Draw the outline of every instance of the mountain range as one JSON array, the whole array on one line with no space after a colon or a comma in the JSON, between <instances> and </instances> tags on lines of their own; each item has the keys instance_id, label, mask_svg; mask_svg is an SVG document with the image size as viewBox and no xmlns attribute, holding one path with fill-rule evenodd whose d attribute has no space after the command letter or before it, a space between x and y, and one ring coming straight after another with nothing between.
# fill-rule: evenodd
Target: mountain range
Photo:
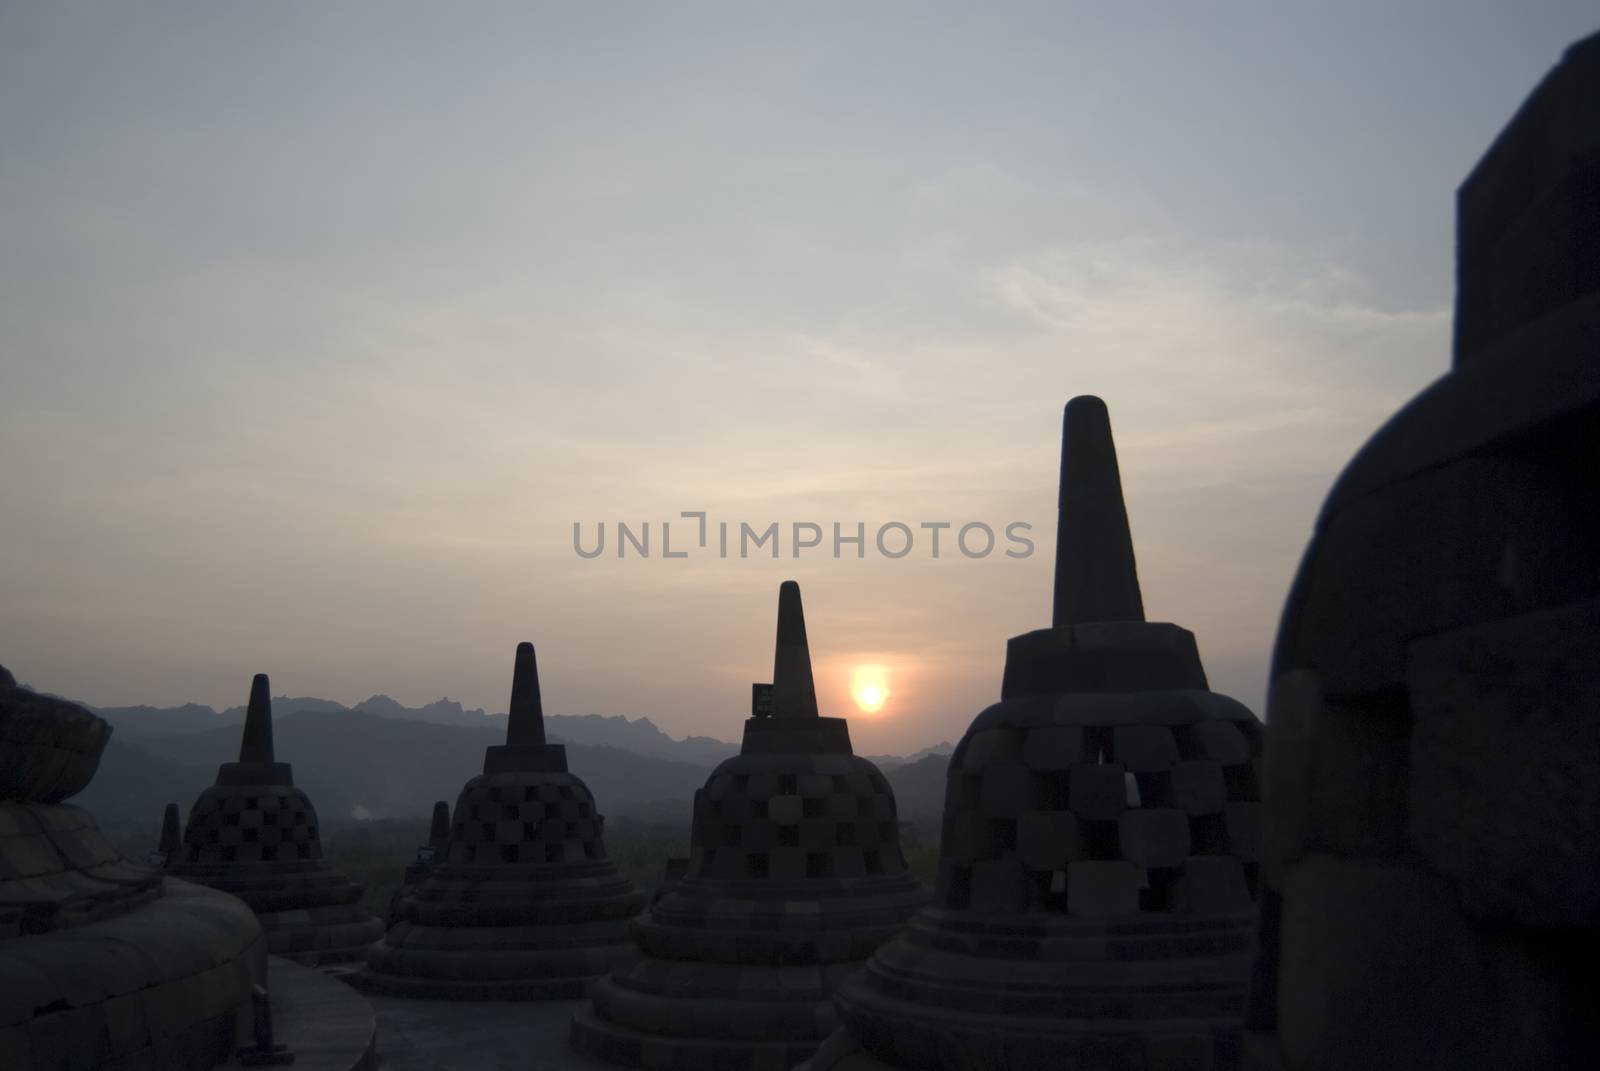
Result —
<instances>
[{"instance_id":1,"label":"mountain range","mask_svg":"<svg viewBox=\"0 0 1600 1071\"><path fill-rule=\"evenodd\" d=\"M292 763L296 782L314 801L324 822L427 815L436 799L453 802L465 781L481 771L485 747L504 742L504 718L445 699L415 709L379 694L353 706L311 697L275 697L274 733L278 760ZM112 707L95 709L115 730L93 782L74 800L93 812L105 828L144 828L156 823L166 802L177 802L184 813L200 792L214 781L218 764L236 759L244 709L187 704L175 707ZM738 752L737 744L706 737L672 738L646 718L591 715L546 715L547 737L567 745L569 767L589 785L605 814L646 816L658 821L688 824L693 794L718 762ZM907 756L873 756L895 788L902 817L933 821L942 810L945 766L952 745L943 743Z\"/></svg>"}]
</instances>

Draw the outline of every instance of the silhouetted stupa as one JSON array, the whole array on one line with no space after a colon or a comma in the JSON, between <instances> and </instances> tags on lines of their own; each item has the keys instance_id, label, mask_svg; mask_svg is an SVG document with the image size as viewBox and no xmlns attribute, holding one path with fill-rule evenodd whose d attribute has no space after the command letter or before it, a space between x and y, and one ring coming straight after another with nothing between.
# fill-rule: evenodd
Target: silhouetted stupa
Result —
<instances>
[{"instance_id":1,"label":"silhouetted stupa","mask_svg":"<svg viewBox=\"0 0 1600 1071\"><path fill-rule=\"evenodd\" d=\"M1251 1005L1250 1065L1262 1071L1353 1071L1381 1067L1421 1071L1600 1067L1597 962L1600 951L1600 255L1600 33L1572 44L1486 151L1457 191L1457 290L1454 365L1375 432L1329 490L1285 607L1274 653L1267 733L1267 814L1260 947Z\"/></svg>"},{"instance_id":2,"label":"silhouetted stupa","mask_svg":"<svg viewBox=\"0 0 1600 1071\"><path fill-rule=\"evenodd\" d=\"M626 921L643 907L646 895L621 876L603 847L603 819L586 784L568 771L564 745L546 743L534 646L525 642L517 647L505 745L488 748L482 774L467 782L456 803L442 860L398 901L395 924L369 954L367 968L351 979L360 988L406 996L463 999L571 999L583 996L591 979L635 959Z\"/></svg>"},{"instance_id":3,"label":"silhouetted stupa","mask_svg":"<svg viewBox=\"0 0 1600 1071\"><path fill-rule=\"evenodd\" d=\"M448 853L450 830L450 813L448 801L435 801L432 811L427 844L418 848L415 860L407 866L403 874L402 882L392 898L389 910L388 924L392 925L397 919L400 901L432 873L434 867L445 859Z\"/></svg>"},{"instance_id":4,"label":"silhouetted stupa","mask_svg":"<svg viewBox=\"0 0 1600 1071\"><path fill-rule=\"evenodd\" d=\"M837 1003L845 1025L810 1061L811 1070L1096 1068L1102 1071L1168 1071L1238 1067L1261 838L1257 782L1260 724L1241 703L1209 691L1192 633L1175 625L1145 621L1108 415L1099 398L1077 397L1065 411L1053 626L1010 639L1000 701L978 715L949 761L938 886L933 903L839 988Z\"/></svg>"},{"instance_id":5,"label":"silhouetted stupa","mask_svg":"<svg viewBox=\"0 0 1600 1071\"><path fill-rule=\"evenodd\" d=\"M215 784L204 791L190 810L181 849L166 862L170 873L231 893L246 901L261 920L271 953L312 964L358 959L382 933L382 923L359 907L364 888L331 867L323 858L317 814L307 795L293 784L291 765L275 761L269 680L265 674L253 678L238 762L221 764Z\"/></svg>"},{"instance_id":6,"label":"silhouetted stupa","mask_svg":"<svg viewBox=\"0 0 1600 1071\"><path fill-rule=\"evenodd\" d=\"M900 849L896 806L890 786L873 763L853 755L845 719L819 717L798 584L790 580L781 586L770 715L747 719L740 754L720 764L695 796L691 853L685 877L668 885L632 928L644 957L637 965L596 982L590 1003L574 1014L573 1048L618 1064L651 1068L789 1068L809 1055L837 1022L830 996L841 980L927 900L927 889L909 873Z\"/></svg>"},{"instance_id":7,"label":"silhouetted stupa","mask_svg":"<svg viewBox=\"0 0 1600 1071\"><path fill-rule=\"evenodd\" d=\"M254 1019L251 988L266 981L266 948L260 925L242 901L215 891L163 876L159 869L131 864L119 855L87 812L63 802L83 789L94 775L111 730L104 721L75 704L30 692L0 667L0 1067L10 1071L65 1071L83 1068L157 1068L181 1071L213 1067L232 1055L237 1039L250 1037Z\"/></svg>"}]
</instances>

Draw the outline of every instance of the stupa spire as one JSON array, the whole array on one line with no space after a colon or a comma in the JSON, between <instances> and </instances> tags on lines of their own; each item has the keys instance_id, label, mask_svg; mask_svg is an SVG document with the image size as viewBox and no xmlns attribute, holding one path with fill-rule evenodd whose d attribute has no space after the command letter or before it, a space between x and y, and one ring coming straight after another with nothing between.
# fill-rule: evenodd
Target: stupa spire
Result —
<instances>
[{"instance_id":1,"label":"stupa spire","mask_svg":"<svg viewBox=\"0 0 1600 1071\"><path fill-rule=\"evenodd\" d=\"M181 836L179 806L175 803L167 803L164 809L162 826L158 850L167 860L175 860L181 846Z\"/></svg>"},{"instance_id":2,"label":"stupa spire","mask_svg":"<svg viewBox=\"0 0 1600 1071\"><path fill-rule=\"evenodd\" d=\"M1099 397L1084 395L1070 399L1064 410L1052 626L1060 628L1082 623L1145 620L1131 537L1107 408Z\"/></svg>"},{"instance_id":3,"label":"stupa spire","mask_svg":"<svg viewBox=\"0 0 1600 1071\"><path fill-rule=\"evenodd\" d=\"M534 645L524 640L516 649L513 685L509 706L506 742L508 746L536 746L546 744L541 698Z\"/></svg>"},{"instance_id":4,"label":"stupa spire","mask_svg":"<svg viewBox=\"0 0 1600 1071\"><path fill-rule=\"evenodd\" d=\"M780 585L773 686L773 715L779 717L818 717L818 710L799 585L795 580L787 580Z\"/></svg>"},{"instance_id":5,"label":"stupa spire","mask_svg":"<svg viewBox=\"0 0 1600 1071\"><path fill-rule=\"evenodd\" d=\"M450 808L448 802L442 800L435 802L433 807L429 838L429 846L437 849L447 847L450 833Z\"/></svg>"},{"instance_id":6,"label":"stupa spire","mask_svg":"<svg viewBox=\"0 0 1600 1071\"><path fill-rule=\"evenodd\" d=\"M266 674L256 674L253 678L239 754L239 763L273 764L275 759L269 678Z\"/></svg>"}]
</instances>

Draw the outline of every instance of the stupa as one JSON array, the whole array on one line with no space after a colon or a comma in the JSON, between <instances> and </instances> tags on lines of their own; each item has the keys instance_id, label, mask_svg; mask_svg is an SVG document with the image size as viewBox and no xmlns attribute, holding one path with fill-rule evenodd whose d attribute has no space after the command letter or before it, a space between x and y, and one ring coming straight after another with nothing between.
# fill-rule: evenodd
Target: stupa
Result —
<instances>
[{"instance_id":1,"label":"stupa","mask_svg":"<svg viewBox=\"0 0 1600 1071\"><path fill-rule=\"evenodd\" d=\"M158 1068L182 1071L212 1067L231 1056L238 1041L250 1038L254 1020L252 987L266 981L266 949L261 926L244 903L223 893L169 878L156 868L132 864L120 856L86 811L64 802L90 783L111 732L106 722L75 704L30 692L0 667L0 1067L12 1071L75 1071L82 1068Z\"/></svg>"},{"instance_id":2,"label":"stupa","mask_svg":"<svg viewBox=\"0 0 1600 1071\"><path fill-rule=\"evenodd\" d=\"M1453 367L1381 427L1344 470L1327 497L1285 607L1275 648L1267 734L1267 821L1260 954L1251 1004L1250 1062L1259 1069L1591 1068L1600 1052L1595 961L1600 949L1600 491L1600 33L1577 42L1533 91L1461 185L1457 197L1457 292Z\"/></svg>"},{"instance_id":3,"label":"stupa","mask_svg":"<svg viewBox=\"0 0 1600 1071\"><path fill-rule=\"evenodd\" d=\"M1209 691L1193 634L1173 624L1146 622L1107 410L1099 398L1073 398L1065 410L1052 626L1010 639L999 701L979 714L950 757L935 901L839 988L837 1002L844 1025L808 1064L812 1070L1094 1068L1103 1071L1161 1071L1238 1067L1261 844L1257 765L1260 725L1244 705Z\"/></svg>"},{"instance_id":4,"label":"stupa","mask_svg":"<svg viewBox=\"0 0 1600 1071\"><path fill-rule=\"evenodd\" d=\"M254 910L266 932L269 952L308 964L332 963L357 959L383 933L382 923L358 906L364 890L324 861L317 814L307 795L293 784L291 765L275 761L269 679L264 673L253 678L238 762L221 764L215 784L204 791L191 808L179 852L167 860L168 873L237 895Z\"/></svg>"},{"instance_id":5,"label":"stupa","mask_svg":"<svg viewBox=\"0 0 1600 1071\"><path fill-rule=\"evenodd\" d=\"M429 875L437 864L443 861L448 852L450 829L450 813L448 801L435 801L431 814L429 836L426 844L418 848L414 861L407 866L403 874L402 881L391 900L388 922L390 926L397 920L400 901Z\"/></svg>"},{"instance_id":6,"label":"stupa","mask_svg":"<svg viewBox=\"0 0 1600 1071\"><path fill-rule=\"evenodd\" d=\"M631 930L644 956L638 964L596 982L591 1001L574 1015L571 1042L577 1051L630 1067L685 1069L789 1068L809 1056L837 1022L830 996L840 982L927 900L927 889L907 869L900 847L895 799L888 783L873 763L853 755L845 719L819 716L798 584L789 580L780 587L774 678L769 690L758 684L756 712L745 724L741 754L722 762L695 796L690 856L685 876L665 887Z\"/></svg>"},{"instance_id":7,"label":"stupa","mask_svg":"<svg viewBox=\"0 0 1600 1071\"><path fill-rule=\"evenodd\" d=\"M484 1000L571 999L582 997L591 979L635 959L626 921L643 907L646 895L619 874L603 845L603 820L585 783L568 771L565 746L546 742L534 646L525 642L517 647L505 745L488 748L483 773L467 782L456 802L444 854L421 881L399 898L394 925L369 953L367 968L350 978L360 988L403 996Z\"/></svg>"}]
</instances>

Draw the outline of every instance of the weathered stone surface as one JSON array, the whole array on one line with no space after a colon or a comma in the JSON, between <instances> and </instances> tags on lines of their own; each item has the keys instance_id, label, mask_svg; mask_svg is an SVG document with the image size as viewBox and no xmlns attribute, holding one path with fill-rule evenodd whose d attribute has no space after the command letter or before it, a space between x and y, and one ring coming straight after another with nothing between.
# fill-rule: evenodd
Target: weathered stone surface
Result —
<instances>
[{"instance_id":1,"label":"weathered stone surface","mask_svg":"<svg viewBox=\"0 0 1600 1071\"><path fill-rule=\"evenodd\" d=\"M103 722L78 706L19 689L8 679L0 682L0 767L17 775L0 781L0 1067L52 1071L98 1067L196 1069L214 1066L231 1052L237 1028L251 1022L250 985L264 976L264 938L247 906L230 897L180 882L163 882L160 871L126 862L81 808L47 801L76 790L93 770L109 734Z\"/></svg>"},{"instance_id":2,"label":"weathered stone surface","mask_svg":"<svg viewBox=\"0 0 1600 1071\"><path fill-rule=\"evenodd\" d=\"M1440 873L1452 879L1469 914L1538 927L1593 927L1600 923L1600 717L1600 600L1589 601L1420 641L1412 647L1408 685L1416 722L1411 739L1410 844Z\"/></svg>"}]
</instances>

